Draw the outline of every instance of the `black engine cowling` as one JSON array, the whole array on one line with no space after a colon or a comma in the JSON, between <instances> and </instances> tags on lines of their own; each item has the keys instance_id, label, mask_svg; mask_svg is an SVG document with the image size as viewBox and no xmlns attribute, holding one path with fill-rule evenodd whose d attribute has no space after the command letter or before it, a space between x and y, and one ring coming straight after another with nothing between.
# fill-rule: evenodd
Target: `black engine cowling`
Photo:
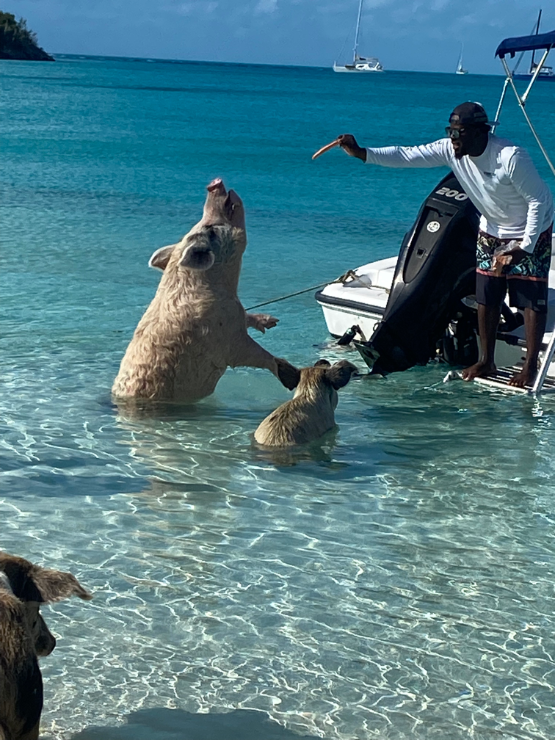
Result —
<instances>
[{"instance_id":1,"label":"black engine cowling","mask_svg":"<svg viewBox=\"0 0 555 740\"><path fill-rule=\"evenodd\" d=\"M436 352L436 346L448 325L460 310L462 297L475 293L476 246L479 218L478 212L452 173L443 178L423 204L412 228L405 236L402 244L390 294L383 317L368 342L354 342L361 355L374 373L384 374L405 370L417 364L425 364Z\"/></svg>"}]
</instances>

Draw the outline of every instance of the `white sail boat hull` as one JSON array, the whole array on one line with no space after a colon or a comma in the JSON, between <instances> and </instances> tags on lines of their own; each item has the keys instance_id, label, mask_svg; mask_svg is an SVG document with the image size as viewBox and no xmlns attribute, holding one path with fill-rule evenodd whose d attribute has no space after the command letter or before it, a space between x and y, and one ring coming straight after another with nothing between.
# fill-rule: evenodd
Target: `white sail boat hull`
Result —
<instances>
[{"instance_id":1,"label":"white sail boat hull","mask_svg":"<svg viewBox=\"0 0 555 740\"><path fill-rule=\"evenodd\" d=\"M376 59L371 62L356 62L350 65L338 65L334 62L333 68L334 72L343 73L361 73L369 72L367 73L385 72L380 62Z\"/></svg>"}]
</instances>

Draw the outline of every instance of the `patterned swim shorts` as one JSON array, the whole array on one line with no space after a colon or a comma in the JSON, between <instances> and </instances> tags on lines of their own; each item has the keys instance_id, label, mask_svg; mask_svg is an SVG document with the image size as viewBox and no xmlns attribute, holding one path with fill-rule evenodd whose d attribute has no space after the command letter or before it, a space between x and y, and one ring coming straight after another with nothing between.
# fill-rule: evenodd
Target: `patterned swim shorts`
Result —
<instances>
[{"instance_id":1,"label":"patterned swim shorts","mask_svg":"<svg viewBox=\"0 0 555 740\"><path fill-rule=\"evenodd\" d=\"M551 260L552 234L552 225L540 234L532 253L528 254L519 264L506 266L501 276L494 275L492 268L494 251L499 247L507 245L511 240L498 238L480 231L477 240L477 260L476 293L477 302L484 305L499 305L503 302L508 285L510 302L512 306L522 309L529 307L538 312L543 313L547 310L548 278Z\"/></svg>"}]
</instances>

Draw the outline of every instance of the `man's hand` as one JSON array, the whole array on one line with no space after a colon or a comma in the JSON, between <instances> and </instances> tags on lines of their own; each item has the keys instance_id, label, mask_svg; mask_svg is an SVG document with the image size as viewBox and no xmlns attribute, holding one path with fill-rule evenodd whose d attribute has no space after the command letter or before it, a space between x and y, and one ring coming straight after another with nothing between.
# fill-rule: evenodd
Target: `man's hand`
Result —
<instances>
[{"instance_id":1,"label":"man's hand","mask_svg":"<svg viewBox=\"0 0 555 740\"><path fill-rule=\"evenodd\" d=\"M349 155L360 159L365 162L366 160L367 153L365 148L359 146L354 136L350 134L344 134L339 136L337 140L341 148Z\"/></svg>"},{"instance_id":2,"label":"man's hand","mask_svg":"<svg viewBox=\"0 0 555 740\"><path fill-rule=\"evenodd\" d=\"M503 268L510 265L518 265L528 254L527 252L519 247L513 247L512 249L499 255L494 255L492 266L493 271L496 276L501 276L503 273Z\"/></svg>"}]
</instances>

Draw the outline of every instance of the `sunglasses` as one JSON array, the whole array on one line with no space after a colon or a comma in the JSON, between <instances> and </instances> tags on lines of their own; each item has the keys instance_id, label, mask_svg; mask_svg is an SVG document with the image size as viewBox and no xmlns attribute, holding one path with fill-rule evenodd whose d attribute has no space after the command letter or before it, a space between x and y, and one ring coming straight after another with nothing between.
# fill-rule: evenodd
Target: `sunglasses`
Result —
<instances>
[{"instance_id":1,"label":"sunglasses","mask_svg":"<svg viewBox=\"0 0 555 740\"><path fill-rule=\"evenodd\" d=\"M463 128L455 129L448 126L445 128L445 132L448 137L454 140L456 140L463 136L467 133L467 129Z\"/></svg>"}]
</instances>

